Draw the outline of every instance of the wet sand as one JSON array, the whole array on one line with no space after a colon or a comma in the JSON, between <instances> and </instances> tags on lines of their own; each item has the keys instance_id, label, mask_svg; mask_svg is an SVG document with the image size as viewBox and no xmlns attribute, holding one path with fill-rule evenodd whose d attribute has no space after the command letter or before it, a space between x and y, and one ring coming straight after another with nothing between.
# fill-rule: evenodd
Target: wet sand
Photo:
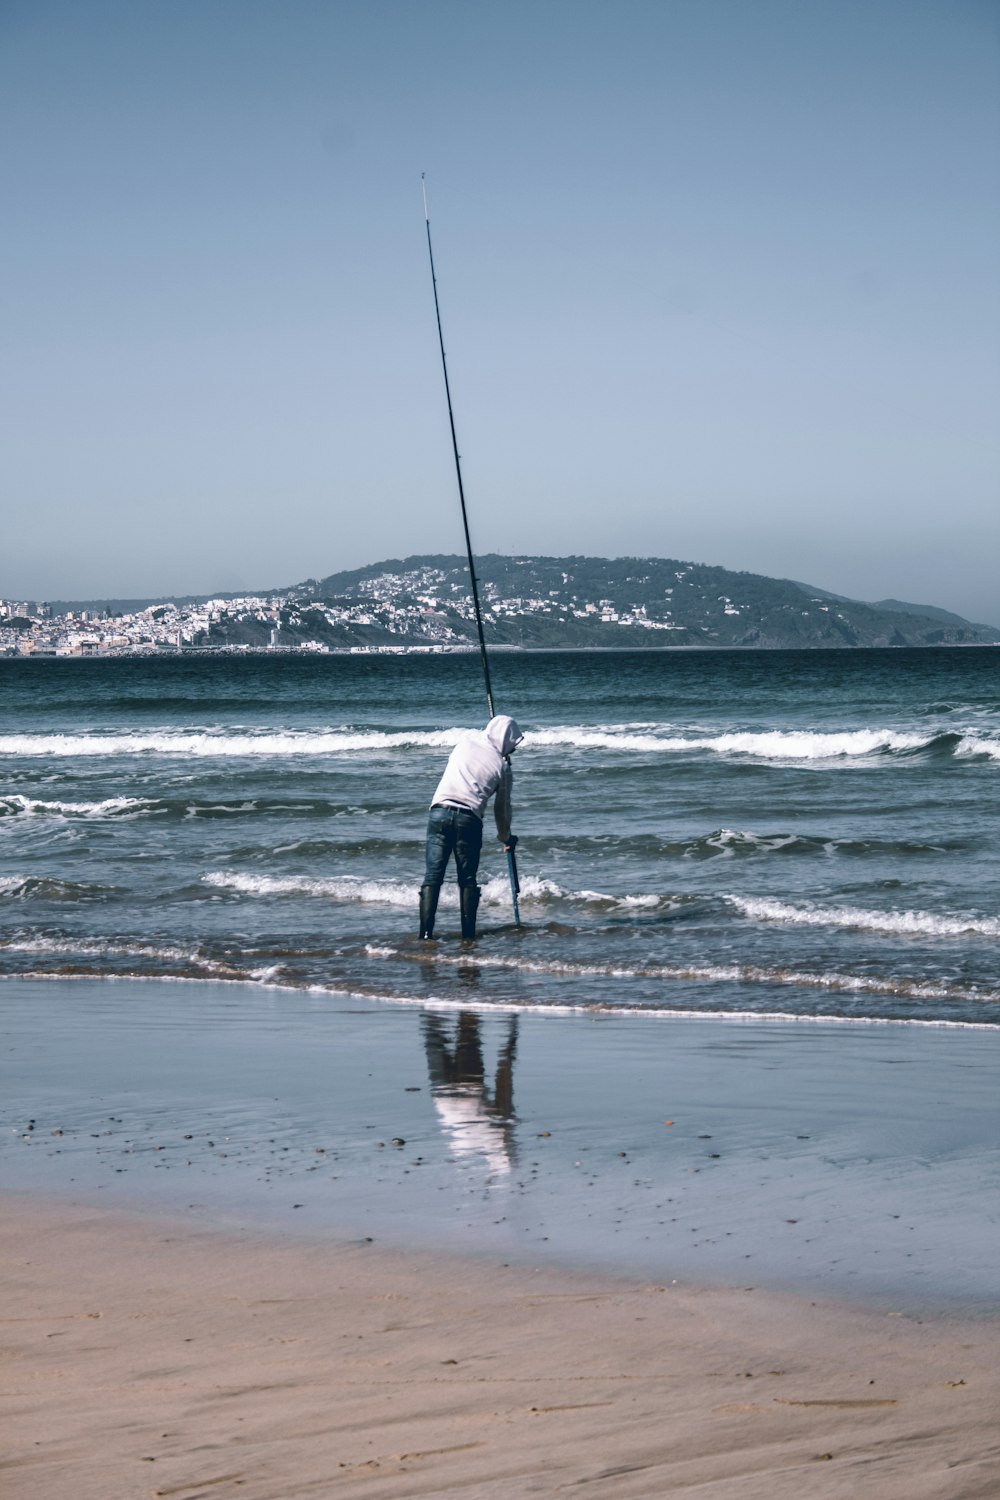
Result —
<instances>
[{"instance_id":1,"label":"wet sand","mask_svg":"<svg viewBox=\"0 0 1000 1500\"><path fill-rule=\"evenodd\" d=\"M998 1162L996 1080L1000 1033L895 1027L457 1014L234 986L67 981L0 985L6 1084L2 1116L3 1394L5 1500L132 1500L138 1496L551 1496L580 1485L593 1496L822 1497L992 1497L1000 1492L1000 1445L994 1433L1000 1381L995 1200Z\"/></svg>"},{"instance_id":2,"label":"wet sand","mask_svg":"<svg viewBox=\"0 0 1000 1500\"><path fill-rule=\"evenodd\" d=\"M745 1283L899 1310L999 1310L996 1194L1000 1181L1000 1032L871 1025L494 1014L425 1010L238 985L122 981L7 982L0 987L4 1081L0 1113L0 1179L8 1188L126 1209L157 1205L201 1224L339 1241L372 1237L381 1247L448 1249L498 1259L723 1286Z\"/></svg>"},{"instance_id":3,"label":"wet sand","mask_svg":"<svg viewBox=\"0 0 1000 1500\"><path fill-rule=\"evenodd\" d=\"M717 1500L876 1496L883 1500L986 1500L1000 1489L1000 1457L995 1422L1000 1386L995 1323L876 1314L751 1289L705 1290L357 1246L330 1247L200 1231L153 1215L142 1218L17 1198L5 1201L0 1246L6 1271L3 1297L4 1496L11 1500L135 1500L141 1496L242 1496L252 1500L318 1495L514 1497L574 1492L623 1498L695 1493Z\"/></svg>"}]
</instances>

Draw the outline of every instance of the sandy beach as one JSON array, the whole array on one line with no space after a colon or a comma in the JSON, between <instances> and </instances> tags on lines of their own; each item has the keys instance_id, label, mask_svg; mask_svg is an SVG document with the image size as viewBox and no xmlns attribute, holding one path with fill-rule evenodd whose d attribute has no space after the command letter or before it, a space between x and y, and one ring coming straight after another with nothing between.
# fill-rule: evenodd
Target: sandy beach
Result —
<instances>
[{"instance_id":1,"label":"sandy beach","mask_svg":"<svg viewBox=\"0 0 1000 1500\"><path fill-rule=\"evenodd\" d=\"M135 1496L554 1495L581 1484L594 1496L826 1497L993 1497L1000 1488L995 1421L1000 1385L996 1274L996 1031L796 1022L592 1020L396 1007L238 986L62 981L3 985L6 1100L2 1116L5 1495L14 1500L134 1500Z\"/></svg>"},{"instance_id":2,"label":"sandy beach","mask_svg":"<svg viewBox=\"0 0 1000 1500\"><path fill-rule=\"evenodd\" d=\"M301 1245L201 1232L164 1220L21 1201L3 1204L5 1493L12 1500L133 1500L140 1496L480 1496L554 1495L578 1487L597 1496L846 1497L867 1493L907 1500L994 1496L1000 1474L995 1418L1000 1391L995 1324L864 1313L751 1289L701 1290L361 1247Z\"/></svg>"}]
</instances>

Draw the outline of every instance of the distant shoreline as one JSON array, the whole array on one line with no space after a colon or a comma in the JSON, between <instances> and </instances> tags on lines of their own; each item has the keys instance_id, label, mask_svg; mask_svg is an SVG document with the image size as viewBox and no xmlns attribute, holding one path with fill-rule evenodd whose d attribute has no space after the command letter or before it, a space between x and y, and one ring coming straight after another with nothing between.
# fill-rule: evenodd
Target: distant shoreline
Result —
<instances>
[{"instance_id":1,"label":"distant shoreline","mask_svg":"<svg viewBox=\"0 0 1000 1500\"><path fill-rule=\"evenodd\" d=\"M125 660L231 659L235 658L294 659L355 658L362 657L397 658L479 655L478 644L439 646L416 646L400 648L361 647L333 647L320 651L305 649L244 646L198 647L177 649L129 650L77 653L37 652L0 654L0 662L23 661L67 662ZM979 641L888 645L749 646L702 644L673 645L569 646L529 646L500 643L486 647L490 654L525 654L558 656L612 654L656 655L665 654L811 655L920 652L927 653L973 650L998 650L1000 643Z\"/></svg>"}]
</instances>

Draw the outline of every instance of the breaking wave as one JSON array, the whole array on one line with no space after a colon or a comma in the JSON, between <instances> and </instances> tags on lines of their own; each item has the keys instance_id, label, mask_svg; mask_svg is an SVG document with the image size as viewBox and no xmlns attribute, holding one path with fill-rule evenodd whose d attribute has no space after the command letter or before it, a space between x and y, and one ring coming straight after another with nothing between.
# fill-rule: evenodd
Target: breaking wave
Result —
<instances>
[{"instance_id":1,"label":"breaking wave","mask_svg":"<svg viewBox=\"0 0 1000 1500\"><path fill-rule=\"evenodd\" d=\"M932 735L881 728L838 731L782 730L732 732L716 735L671 732L671 726L654 724L641 726L558 726L528 730L525 750L576 749L648 754L709 754L781 761L848 760L879 755L937 754L1000 760L1000 738L953 732ZM452 748L466 731L462 728L394 732L343 727L329 730L246 731L238 728L189 730L156 729L148 732L71 734L38 733L0 736L0 756L70 758L156 755L204 758L298 757Z\"/></svg>"},{"instance_id":2,"label":"breaking wave","mask_svg":"<svg viewBox=\"0 0 1000 1500\"><path fill-rule=\"evenodd\" d=\"M283 877L212 871L201 877L204 884L217 889L256 897L293 896L380 905L412 907L417 898L417 888L408 886L401 882L373 880L359 877L321 878L287 876ZM447 898L443 891L442 900Z\"/></svg>"},{"instance_id":3,"label":"breaking wave","mask_svg":"<svg viewBox=\"0 0 1000 1500\"><path fill-rule=\"evenodd\" d=\"M302 798L260 797L228 801L211 800L186 797L113 797L96 800L73 801L32 797L21 794L0 795L0 819L7 817L98 820L103 819L125 820L145 816L157 816L172 819L228 819L275 815L284 817L317 819L364 816L370 809L359 805L334 802L327 798Z\"/></svg>"},{"instance_id":4,"label":"breaking wave","mask_svg":"<svg viewBox=\"0 0 1000 1500\"><path fill-rule=\"evenodd\" d=\"M211 887L257 897L280 896L299 896L413 909L418 899L418 885L398 881L376 880L347 876L323 879L301 876L270 876L245 873L213 871L201 876L203 883ZM533 876L524 876L519 884L521 903L542 903L555 900L616 908L662 908L678 904L678 898L653 893L618 896L591 890L567 891L553 881ZM496 876L482 885L481 904L488 906L510 904L510 887L506 876ZM442 887L440 903L443 907L458 906L457 885L447 884Z\"/></svg>"},{"instance_id":5,"label":"breaking wave","mask_svg":"<svg viewBox=\"0 0 1000 1500\"><path fill-rule=\"evenodd\" d=\"M859 930L896 935L942 937L960 937L973 936L1000 937L1000 919L994 917L942 915L916 910L882 911L853 907L797 907L780 901L761 898L746 898L730 895L724 898L742 914L754 920L777 922L791 925Z\"/></svg>"},{"instance_id":6,"label":"breaking wave","mask_svg":"<svg viewBox=\"0 0 1000 1500\"><path fill-rule=\"evenodd\" d=\"M725 895L721 899L730 908L751 920L802 926L866 931L903 936L952 937L974 936L1000 937L1000 918L977 915L941 915L920 911L883 911L854 907L795 906L778 900ZM299 897L409 909L415 907L419 886L401 881L367 879L358 875L321 878L302 876L274 876L241 872L210 871L201 877L203 884L216 889L253 897ZM694 897L658 893L614 894L591 889L569 890L552 880L527 875L521 879L520 900L524 907L555 902L617 911L640 910L671 912L691 905L701 911L704 903ZM482 885L481 903L486 907L506 907L511 899L507 876L496 875ZM458 906L457 886L450 883L443 885L440 900L442 907Z\"/></svg>"},{"instance_id":7,"label":"breaking wave","mask_svg":"<svg viewBox=\"0 0 1000 1500\"><path fill-rule=\"evenodd\" d=\"M93 801L70 801L37 799L18 794L0 797L0 817L22 815L98 818L121 816L156 810L153 800L123 796Z\"/></svg>"},{"instance_id":8,"label":"breaking wave","mask_svg":"<svg viewBox=\"0 0 1000 1500\"><path fill-rule=\"evenodd\" d=\"M234 758L288 756L320 756L343 752L376 752L404 748L452 748L466 730L456 728L438 731L410 732L353 731L348 729L322 731L246 732L219 729L192 731L161 730L123 734L29 734L0 736L0 755L59 758L132 756L150 754L204 758Z\"/></svg>"},{"instance_id":9,"label":"breaking wave","mask_svg":"<svg viewBox=\"0 0 1000 1500\"><path fill-rule=\"evenodd\" d=\"M645 753L695 753L707 751L722 756L743 756L763 760L839 760L890 754L937 753L986 757L1000 760L1000 740L949 732L933 735L885 729L838 731L782 730L730 732L719 735L670 735L664 727L650 726L641 733L632 728L581 728L567 726L529 732L525 747L569 747Z\"/></svg>"},{"instance_id":10,"label":"breaking wave","mask_svg":"<svg viewBox=\"0 0 1000 1500\"><path fill-rule=\"evenodd\" d=\"M1000 761L1000 740L984 738L980 736L966 736L961 738L955 748L955 755L982 757Z\"/></svg>"}]
</instances>

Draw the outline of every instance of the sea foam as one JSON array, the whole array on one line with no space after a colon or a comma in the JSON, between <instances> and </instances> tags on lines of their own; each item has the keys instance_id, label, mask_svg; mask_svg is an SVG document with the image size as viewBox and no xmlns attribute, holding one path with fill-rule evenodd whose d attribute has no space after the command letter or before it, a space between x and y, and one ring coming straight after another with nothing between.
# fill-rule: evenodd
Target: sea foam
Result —
<instances>
[{"instance_id":1,"label":"sea foam","mask_svg":"<svg viewBox=\"0 0 1000 1500\"><path fill-rule=\"evenodd\" d=\"M0 797L0 815L26 815L93 818L112 817L151 810L152 800L123 796L103 799L96 801L71 801L30 798L21 794Z\"/></svg>"},{"instance_id":2,"label":"sea foam","mask_svg":"<svg viewBox=\"0 0 1000 1500\"><path fill-rule=\"evenodd\" d=\"M949 754L1000 759L1000 740L977 734L930 734L878 728L832 731L808 730L759 730L707 735L688 730L679 734L673 726L652 724L647 726L612 725L539 727L528 731L523 752L574 749L622 753L742 756L763 760L830 761L940 749ZM185 731L165 729L131 733L53 734L42 733L0 736L0 755L38 758L123 757L153 755L204 758L315 757L343 754L376 754L397 750L451 749L466 732L465 728L394 732L345 727L322 730L254 731L214 728Z\"/></svg>"},{"instance_id":3,"label":"sea foam","mask_svg":"<svg viewBox=\"0 0 1000 1500\"><path fill-rule=\"evenodd\" d=\"M282 896L305 896L337 901L411 908L417 904L419 889L416 883L347 876L340 877L272 876L244 872L210 871L200 877L205 885L255 897ZM658 907L671 904L674 898L654 894L614 895L592 890L570 891L550 880L535 876L523 876L520 882L520 899L522 903L561 901L626 908ZM485 906L509 905L511 898L508 876L504 874L492 877L481 887L481 904ZM458 906L457 886L448 882L442 887L440 903L443 907Z\"/></svg>"},{"instance_id":4,"label":"sea foam","mask_svg":"<svg viewBox=\"0 0 1000 1500\"><path fill-rule=\"evenodd\" d=\"M933 737L919 733L904 733L888 729L871 729L847 731L749 731L710 735L639 732L609 728L581 728L567 727L532 731L526 740L526 746L566 746L641 753L688 754L705 751L724 756L738 755L764 759L786 759L805 760L868 756L882 752L914 751L929 746Z\"/></svg>"},{"instance_id":5,"label":"sea foam","mask_svg":"<svg viewBox=\"0 0 1000 1500\"><path fill-rule=\"evenodd\" d=\"M861 930L896 935L937 937L1000 936L1000 919L975 915L943 915L919 910L883 911L856 907L798 906L775 900L730 895L724 898L742 914L754 920L803 926Z\"/></svg>"},{"instance_id":6,"label":"sea foam","mask_svg":"<svg viewBox=\"0 0 1000 1500\"><path fill-rule=\"evenodd\" d=\"M867 994L921 1001L943 1000L989 1004L1000 1002L1000 992L977 987L911 979L904 976L871 976L836 971L818 972L787 967L747 964L708 964L642 965L587 963L568 960L537 960L524 957L476 953L476 967L571 979L614 979L785 986L835 992ZM390 945L368 944L365 951L372 958L452 966L469 963L466 955L455 956L435 950L403 950ZM628 1006L638 1014L650 1013L645 1005Z\"/></svg>"},{"instance_id":7,"label":"sea foam","mask_svg":"<svg viewBox=\"0 0 1000 1500\"><path fill-rule=\"evenodd\" d=\"M289 756L322 756L342 752L377 752L403 748L451 748L465 731L458 728L438 731L393 733L376 731L329 730L325 731L246 732L219 729L188 731L161 730L126 734L29 734L0 736L0 755L61 758L160 755L205 758L235 758Z\"/></svg>"}]
</instances>

